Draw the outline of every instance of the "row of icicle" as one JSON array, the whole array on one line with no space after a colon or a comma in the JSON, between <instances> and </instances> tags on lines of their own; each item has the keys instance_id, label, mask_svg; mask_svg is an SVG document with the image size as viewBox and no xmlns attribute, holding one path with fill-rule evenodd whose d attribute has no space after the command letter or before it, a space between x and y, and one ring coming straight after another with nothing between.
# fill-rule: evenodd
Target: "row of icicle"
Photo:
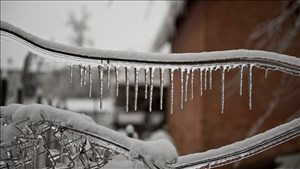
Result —
<instances>
[{"instance_id":1,"label":"row of icicle","mask_svg":"<svg viewBox=\"0 0 300 169\"><path fill-rule=\"evenodd\" d=\"M218 66L220 67L192 68L169 68L168 71L170 79L171 96L170 101L170 112L173 113L174 101L174 71L179 69L180 79L180 108L183 109L184 103L188 101L187 93L188 89L188 83L190 78L191 90L191 100L193 100L194 94L194 71L197 70L199 71L200 89L200 95L203 96L203 87L205 91L208 87L207 81L209 81L209 89L212 89L212 71L221 68L221 112L224 113L224 107L225 83L225 71L233 67L227 66ZM145 99L149 98L148 97L148 82L150 82L149 103L149 112L153 111L152 110L153 79L155 68L144 68L145 80L144 78L145 86ZM92 77L93 67L83 65L79 65L80 73L80 86L86 85L87 77L87 72L88 70L89 86L89 98L92 94ZM102 109L103 85L103 81L104 77L103 72L106 66L107 72L107 89L111 88L110 87L110 79L111 65L99 65L98 70L99 74L100 110ZM244 67L249 67L249 109L252 109L252 69L253 65L239 65L240 69L240 85L239 92L242 96L243 79L243 75ZM139 75L139 70L134 67L134 91L134 110L137 110L138 91ZM159 67L160 84L160 110L164 109L163 108L164 81L164 75L165 69ZM126 67L125 68L126 94L126 112L130 111L129 110L129 86L130 68ZM116 91L116 98L119 94L119 72L120 67L113 66L115 71ZM70 84L73 80L73 65L70 65ZM184 72L186 72L185 81L185 85L184 82ZM204 80L203 77L203 71L204 73ZM204 82L204 88L203 85L203 80ZM267 69L266 72L267 75Z\"/></svg>"}]
</instances>

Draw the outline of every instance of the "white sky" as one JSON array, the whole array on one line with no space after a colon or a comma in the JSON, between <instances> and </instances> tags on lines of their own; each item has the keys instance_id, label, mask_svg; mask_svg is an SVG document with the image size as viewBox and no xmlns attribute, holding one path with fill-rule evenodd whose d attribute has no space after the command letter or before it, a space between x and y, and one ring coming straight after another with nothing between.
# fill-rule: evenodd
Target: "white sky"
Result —
<instances>
[{"instance_id":1,"label":"white sky","mask_svg":"<svg viewBox=\"0 0 300 169\"><path fill-rule=\"evenodd\" d=\"M94 1L90 2L70 1L61 2L57 1L41 1L37 2L33 1L1 1L1 19L21 28L26 31L45 39L70 45L70 38L72 34L71 28L67 26L68 17L70 12L74 12L76 16L80 16L81 8L83 5L91 15L88 21L90 28L87 36L95 42L92 47L95 48L115 50L149 51L159 29L166 14L169 2L162 1L150 2L145 1L143 2L115 2L103 2L105 1L98 2ZM26 51L12 43L1 39L1 68L7 67L12 68L21 68ZM8 60L11 60L13 64L9 64ZM147 18L147 11L151 11L149 14Z\"/></svg>"}]
</instances>

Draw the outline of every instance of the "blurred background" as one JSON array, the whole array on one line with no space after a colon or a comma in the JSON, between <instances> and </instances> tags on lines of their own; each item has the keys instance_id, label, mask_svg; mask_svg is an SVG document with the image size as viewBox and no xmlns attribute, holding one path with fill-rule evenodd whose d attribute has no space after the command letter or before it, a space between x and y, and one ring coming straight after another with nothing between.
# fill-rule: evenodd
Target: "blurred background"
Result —
<instances>
[{"instance_id":1,"label":"blurred background","mask_svg":"<svg viewBox=\"0 0 300 169\"><path fill-rule=\"evenodd\" d=\"M129 112L125 113L125 83L124 72L120 72L120 89L119 97L115 96L115 81L111 81L109 89L105 80L104 86L103 109L99 110L99 88L97 71L93 71L92 97L89 97L89 84L80 86L80 70L78 66L73 66L72 73L72 83L70 83L70 67L64 64L48 61L16 45L1 38L1 106L16 103L28 104L33 103L47 104L55 107L89 115L99 124L113 129L132 137L144 140L167 139L175 145L180 155L200 152L220 147L238 141L265 131L300 116L300 82L299 77L271 70L253 69L253 108L249 111L248 102L247 74L249 70L245 68L243 95L239 96L240 69L226 71L225 92L225 112L221 115L221 83L219 70L212 72L213 82L212 89L205 89L202 97L199 93L199 73L195 70L194 89L194 98L185 103L184 108L180 109L179 73L175 70L174 79L174 112L170 115L170 94L168 84L164 88L165 94L163 110L159 109L159 72L155 71L154 80L153 111L149 113L149 98L145 99L144 94L144 83L139 83L138 109L134 112L134 88L133 77L130 77L130 99ZM167 53L199 52L238 49L256 49L276 52L300 57L300 1L293 0L281 1L236 1L158 1L124 2L113 1L89 2L37 2L1 1L1 20L6 21L44 39L69 45L110 50L135 51ZM300 137L245 160L222 168L295 168L300 167ZM105 69L104 78L114 79L115 75L112 69ZM145 79L144 75L141 70L139 79ZM187 88L189 98L191 88ZM165 72L165 79L169 79Z\"/></svg>"}]
</instances>

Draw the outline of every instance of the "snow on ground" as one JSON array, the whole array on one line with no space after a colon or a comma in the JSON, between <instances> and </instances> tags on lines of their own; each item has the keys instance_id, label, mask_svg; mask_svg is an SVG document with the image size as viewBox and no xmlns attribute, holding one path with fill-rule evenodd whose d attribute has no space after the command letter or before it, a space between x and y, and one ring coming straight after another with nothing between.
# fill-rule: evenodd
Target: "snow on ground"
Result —
<instances>
[{"instance_id":1,"label":"snow on ground","mask_svg":"<svg viewBox=\"0 0 300 169\"><path fill-rule=\"evenodd\" d=\"M117 132L99 125L94 122L90 117L82 114L75 113L70 111L58 109L50 106L37 104L24 105L16 104L1 107L1 133L3 133L3 142L6 142L13 138L13 136L17 131L13 128L13 124L29 119L31 121L37 121L42 120L42 118L64 125L71 126L76 129L83 131L92 133L109 140L124 146L131 149L130 150L131 159L135 159L141 157L143 157L146 162L153 163L158 166L164 168L172 164L176 163L177 159L177 153L175 147L169 142L165 140L162 140L146 142L131 138L125 136ZM13 122L7 125L3 125L4 122L10 120Z\"/></svg>"}]
</instances>

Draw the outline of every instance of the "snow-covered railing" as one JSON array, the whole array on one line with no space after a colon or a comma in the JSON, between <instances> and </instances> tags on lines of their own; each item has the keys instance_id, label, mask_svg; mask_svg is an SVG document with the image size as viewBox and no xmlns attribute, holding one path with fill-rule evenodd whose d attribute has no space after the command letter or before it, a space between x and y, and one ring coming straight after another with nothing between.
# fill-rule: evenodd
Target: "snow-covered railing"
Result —
<instances>
[{"instance_id":1,"label":"snow-covered railing","mask_svg":"<svg viewBox=\"0 0 300 169\"><path fill-rule=\"evenodd\" d=\"M155 69L158 69L160 73L160 89L161 91L160 106L161 110L163 106L163 86L164 82L163 75L167 70L170 78L171 94L170 103L171 112L173 112L173 75L175 70L180 71L181 108L183 108L184 88L187 88L187 85L183 84L184 73L186 72L186 82L190 76L191 84L193 89L193 77L195 70L198 70L200 76L205 75L205 81L206 83L207 73L210 77L210 84L212 72L218 69L222 69L222 113L224 108L224 86L225 70L237 67L241 69L241 88L242 84L243 69L249 67L249 107L251 110L252 104L251 98L252 92L252 66L268 69L277 70L299 76L300 74L300 59L295 57L271 52L252 50L237 50L194 53L170 54L149 53L120 51L112 51L77 47L73 47L45 40L24 31L6 22L1 21L1 36L18 43L32 52L40 56L70 65L70 73L72 76L72 65L79 65L81 72L81 78L83 78L82 74L89 68L88 72L90 76L94 66L98 67L100 88L100 107L102 106L103 82L103 71L105 66L110 73L111 67L115 67L116 91L118 96L118 90L119 68L125 67L126 89L126 112L129 108L129 83L130 69L134 69L135 85L135 99L134 103L135 111L137 108L137 94L139 79L139 70L143 69L145 73L145 98L147 98L148 92L148 82L150 82L149 103L149 111L152 111L153 77ZM90 97L91 95L92 82L90 80ZM200 78L201 82L200 88L202 92L202 78Z\"/></svg>"},{"instance_id":2,"label":"snow-covered railing","mask_svg":"<svg viewBox=\"0 0 300 169\"><path fill-rule=\"evenodd\" d=\"M43 105L34 104L30 105L24 105L15 104L7 106L1 107L1 157L0 164L1 168L24 167L38 168L41 164L38 164L37 159L42 160L47 160L41 165L48 165L48 167L70 167L101 168L112 160L115 155L121 154L129 160L137 160L141 162L148 168L200 168L212 168L232 163L259 153L296 137L300 135L300 118L294 120L265 132L242 141L213 150L202 153L193 154L177 157L176 149L169 142L160 140L151 142L145 142L127 137L110 129L97 125L90 117L80 114ZM47 132L52 134L53 137L47 137ZM50 144L59 144L59 146L54 147Z\"/></svg>"},{"instance_id":3,"label":"snow-covered railing","mask_svg":"<svg viewBox=\"0 0 300 169\"><path fill-rule=\"evenodd\" d=\"M117 132L97 124L88 116L44 105L34 104L28 105L12 104L12 105L1 107L1 142L0 146L1 150L0 168L36 168L40 165L53 168L55 167L80 168L100 168L112 160L114 156L119 154L124 156L129 160L138 160L144 163L149 168L171 168L177 161L177 153L175 147L170 143L164 140L151 141L147 142L140 141L136 139L130 138ZM38 164L37 159L42 160L47 160L42 164ZM51 137L47 136L51 133Z\"/></svg>"},{"instance_id":4,"label":"snow-covered railing","mask_svg":"<svg viewBox=\"0 0 300 169\"><path fill-rule=\"evenodd\" d=\"M294 138L300 136L300 118L299 118L292 121L282 125L278 126L263 133L257 135L235 143L216 149L210 150L206 152L200 153L191 154L179 157L178 161L175 165L177 169L188 168L213 168L233 163L252 156L267 150Z\"/></svg>"}]
</instances>

